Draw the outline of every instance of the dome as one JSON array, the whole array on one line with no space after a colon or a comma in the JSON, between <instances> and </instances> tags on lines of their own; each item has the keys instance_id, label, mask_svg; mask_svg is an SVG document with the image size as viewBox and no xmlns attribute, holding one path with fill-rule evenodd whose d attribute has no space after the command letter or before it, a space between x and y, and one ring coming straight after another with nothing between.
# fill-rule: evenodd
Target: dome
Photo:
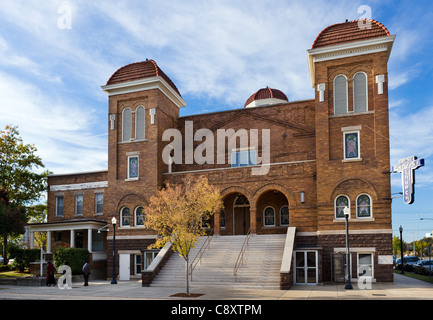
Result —
<instances>
[{"instance_id":1,"label":"dome","mask_svg":"<svg viewBox=\"0 0 433 320\"><path fill-rule=\"evenodd\" d=\"M265 105L269 105L288 102L288 99L285 94L281 91L277 89L274 89L267 87L259 90L248 98L248 99L244 105L245 108L261 106Z\"/></svg>"},{"instance_id":2,"label":"dome","mask_svg":"<svg viewBox=\"0 0 433 320\"><path fill-rule=\"evenodd\" d=\"M129 64L118 69L108 80L106 85L109 85L122 83L154 77L160 77L164 79L168 84L171 87L180 95L180 93L173 82L170 79L158 66L154 60L150 60L146 59L146 61L138 62Z\"/></svg>"},{"instance_id":3,"label":"dome","mask_svg":"<svg viewBox=\"0 0 433 320\"><path fill-rule=\"evenodd\" d=\"M359 19L361 20L348 21L332 25L322 30L316 38L312 46L312 49L322 47L357 41L366 40L379 37L391 36L390 34L384 25L375 20L367 19Z\"/></svg>"}]
</instances>

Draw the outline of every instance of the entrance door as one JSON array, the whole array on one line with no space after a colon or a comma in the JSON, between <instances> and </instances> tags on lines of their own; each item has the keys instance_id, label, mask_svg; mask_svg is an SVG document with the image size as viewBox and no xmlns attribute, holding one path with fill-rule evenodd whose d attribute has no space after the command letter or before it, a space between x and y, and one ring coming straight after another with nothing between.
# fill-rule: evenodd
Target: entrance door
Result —
<instances>
[{"instance_id":1,"label":"entrance door","mask_svg":"<svg viewBox=\"0 0 433 320\"><path fill-rule=\"evenodd\" d=\"M317 255L318 255L317 251L295 251L295 267L294 282L297 284L318 284L318 270L317 263L318 259Z\"/></svg>"},{"instance_id":2,"label":"entrance door","mask_svg":"<svg viewBox=\"0 0 433 320\"><path fill-rule=\"evenodd\" d=\"M235 235L246 235L250 227L250 205L248 199L243 195L238 195L235 199L233 207L233 222L234 220L233 233Z\"/></svg>"},{"instance_id":3,"label":"entrance door","mask_svg":"<svg viewBox=\"0 0 433 320\"><path fill-rule=\"evenodd\" d=\"M246 235L250 227L250 212L249 207L235 207L234 210L234 228L235 226L234 234L237 235Z\"/></svg>"},{"instance_id":4,"label":"entrance door","mask_svg":"<svg viewBox=\"0 0 433 320\"><path fill-rule=\"evenodd\" d=\"M119 280L130 280L130 254L119 254Z\"/></svg>"}]
</instances>

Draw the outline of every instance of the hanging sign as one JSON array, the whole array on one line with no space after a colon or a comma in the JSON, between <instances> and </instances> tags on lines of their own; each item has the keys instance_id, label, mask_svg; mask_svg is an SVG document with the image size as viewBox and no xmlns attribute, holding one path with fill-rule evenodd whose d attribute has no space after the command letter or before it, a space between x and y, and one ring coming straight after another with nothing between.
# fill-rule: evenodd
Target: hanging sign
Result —
<instances>
[{"instance_id":1,"label":"hanging sign","mask_svg":"<svg viewBox=\"0 0 433 320\"><path fill-rule=\"evenodd\" d=\"M403 200L405 204L412 204L414 201L414 193L415 175L414 171L420 167L424 166L424 159L419 159L415 156L411 156L403 159L400 159L397 165L393 166L393 172L400 172L402 181L403 193Z\"/></svg>"}]
</instances>

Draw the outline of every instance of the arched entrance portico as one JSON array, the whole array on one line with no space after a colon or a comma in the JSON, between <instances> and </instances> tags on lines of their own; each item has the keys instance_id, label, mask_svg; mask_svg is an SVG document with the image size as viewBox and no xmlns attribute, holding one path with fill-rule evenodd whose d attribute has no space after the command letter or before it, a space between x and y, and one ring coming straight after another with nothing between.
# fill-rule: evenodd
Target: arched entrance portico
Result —
<instances>
[{"instance_id":1,"label":"arched entrance portico","mask_svg":"<svg viewBox=\"0 0 433 320\"><path fill-rule=\"evenodd\" d=\"M250 203L249 196L241 191L230 190L230 192L223 194L223 209L219 212L215 214L215 229L217 234L226 235L246 235L251 227L253 229L252 209L250 207Z\"/></svg>"},{"instance_id":2,"label":"arched entrance portico","mask_svg":"<svg viewBox=\"0 0 433 320\"><path fill-rule=\"evenodd\" d=\"M246 235L250 227L250 205L248 199L244 195L240 194L235 198L233 206L233 222L234 220L233 233L235 235Z\"/></svg>"}]
</instances>

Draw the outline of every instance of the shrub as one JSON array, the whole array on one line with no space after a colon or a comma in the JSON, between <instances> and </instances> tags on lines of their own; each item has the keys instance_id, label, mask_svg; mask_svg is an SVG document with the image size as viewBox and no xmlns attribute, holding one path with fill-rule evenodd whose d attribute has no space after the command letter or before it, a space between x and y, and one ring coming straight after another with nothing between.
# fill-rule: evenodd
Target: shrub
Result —
<instances>
[{"instance_id":1,"label":"shrub","mask_svg":"<svg viewBox=\"0 0 433 320\"><path fill-rule=\"evenodd\" d=\"M22 249L17 247L9 248L9 252L10 258L16 260L12 263L13 268L17 269L22 272L27 268L27 270L30 266L30 262L34 262L35 261L40 260L40 249Z\"/></svg>"},{"instance_id":2,"label":"shrub","mask_svg":"<svg viewBox=\"0 0 433 320\"><path fill-rule=\"evenodd\" d=\"M68 264L71 269L73 274L82 274L82 267L85 260L88 260L89 256L89 252L87 249L77 248L71 248L59 247L54 250L53 256L55 268L58 269L62 265Z\"/></svg>"}]
</instances>

